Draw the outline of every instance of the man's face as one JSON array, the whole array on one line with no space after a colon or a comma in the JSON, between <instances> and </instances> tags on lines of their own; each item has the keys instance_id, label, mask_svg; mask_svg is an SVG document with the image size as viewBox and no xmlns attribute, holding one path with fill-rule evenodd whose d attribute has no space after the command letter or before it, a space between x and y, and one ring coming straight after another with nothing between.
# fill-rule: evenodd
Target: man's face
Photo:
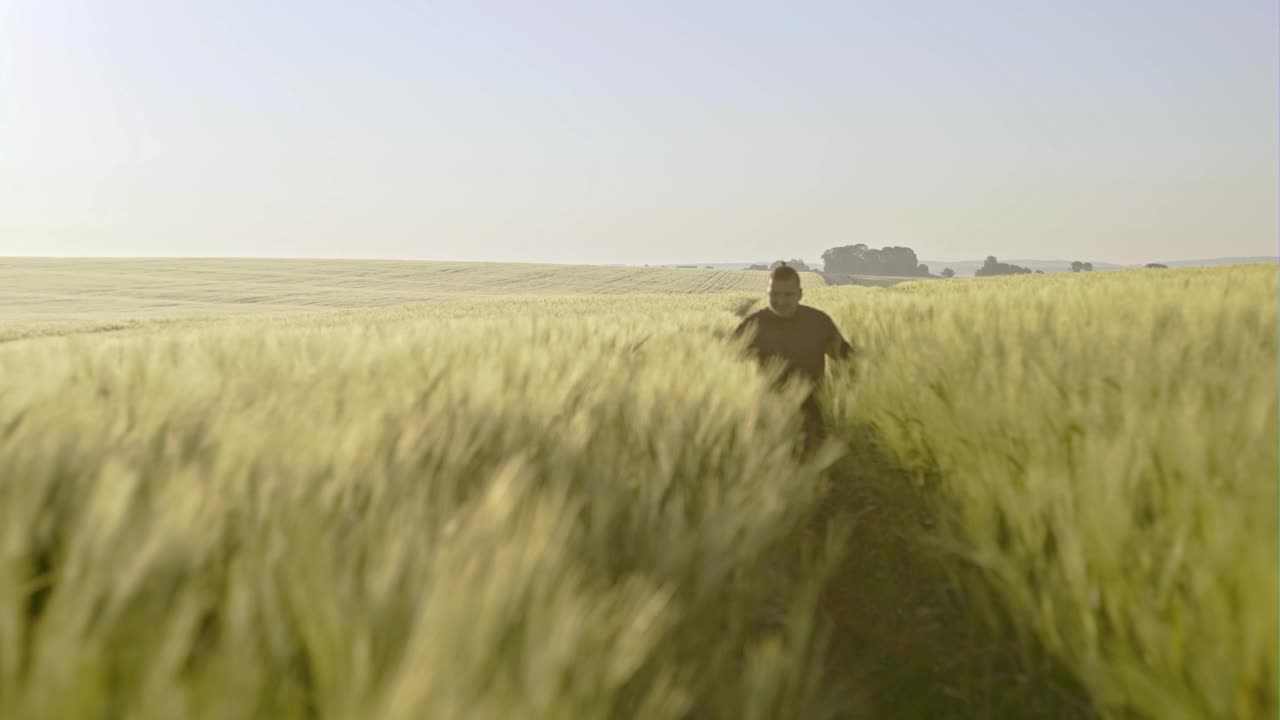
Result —
<instances>
[{"instance_id":1,"label":"man's face","mask_svg":"<svg viewBox=\"0 0 1280 720\"><path fill-rule=\"evenodd\" d=\"M769 287L769 304L772 311L777 315L784 318L793 316L796 312L802 296L802 290L798 281L779 280L771 280Z\"/></svg>"}]
</instances>

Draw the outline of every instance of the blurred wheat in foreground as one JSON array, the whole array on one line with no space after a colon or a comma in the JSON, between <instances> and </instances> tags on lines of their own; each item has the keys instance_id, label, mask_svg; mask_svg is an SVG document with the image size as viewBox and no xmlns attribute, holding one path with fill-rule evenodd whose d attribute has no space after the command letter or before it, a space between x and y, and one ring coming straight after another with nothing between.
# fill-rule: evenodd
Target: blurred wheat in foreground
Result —
<instances>
[{"instance_id":1,"label":"blurred wheat in foreground","mask_svg":"<svg viewBox=\"0 0 1280 720\"><path fill-rule=\"evenodd\" d=\"M1179 271L1163 277L1137 272L914 285L845 305L837 319L864 341L873 376L855 386L838 380L832 394L841 427L869 424L902 464L914 468L943 525L936 538L955 558L977 567L986 587L1011 613L1018 628L1037 639L1081 681L1100 711L1111 717L1186 718L1274 717L1276 712L1278 547L1278 365L1277 271L1274 265Z\"/></svg>"},{"instance_id":2,"label":"blurred wheat in foreground","mask_svg":"<svg viewBox=\"0 0 1280 720\"><path fill-rule=\"evenodd\" d=\"M795 534L819 508L855 527L863 520L836 500L847 490L900 482L939 519L911 541L964 569L959 586L975 606L1007 615L1026 644L1044 649L1086 691L1094 713L1117 718L1264 717L1275 714L1277 566L1277 277L1273 266L905 284L891 289L834 288L811 291L806 301L829 311L862 352L855 369L834 371L827 404L837 448L803 465L794 460L797 393L776 393L724 337L757 294L470 298L420 304L141 326L129 332L51 333L10 326L0 358L0 718L825 718L856 710L826 663L833 621L822 594L833 582L858 595L862 578L839 577L841 555L858 555L858 542L798 542ZM895 472L860 461L858 439L871 431Z\"/></svg>"}]
</instances>

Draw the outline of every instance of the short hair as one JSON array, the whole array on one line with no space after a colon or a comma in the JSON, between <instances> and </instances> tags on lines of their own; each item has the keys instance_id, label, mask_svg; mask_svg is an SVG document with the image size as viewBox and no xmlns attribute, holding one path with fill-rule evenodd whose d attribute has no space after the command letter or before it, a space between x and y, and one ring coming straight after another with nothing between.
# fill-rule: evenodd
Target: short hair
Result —
<instances>
[{"instance_id":1,"label":"short hair","mask_svg":"<svg viewBox=\"0 0 1280 720\"><path fill-rule=\"evenodd\" d=\"M798 272L792 267L783 262L774 267L770 273L770 280L786 282L793 281L800 285L800 278Z\"/></svg>"}]
</instances>

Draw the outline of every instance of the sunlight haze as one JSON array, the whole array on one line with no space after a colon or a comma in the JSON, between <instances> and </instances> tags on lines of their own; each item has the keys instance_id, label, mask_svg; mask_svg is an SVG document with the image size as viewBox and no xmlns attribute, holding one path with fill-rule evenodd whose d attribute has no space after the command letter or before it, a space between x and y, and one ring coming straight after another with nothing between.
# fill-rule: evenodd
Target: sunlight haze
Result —
<instances>
[{"instance_id":1,"label":"sunlight haze","mask_svg":"<svg viewBox=\"0 0 1280 720\"><path fill-rule=\"evenodd\" d=\"M1264 2L896 3L619 3L49 2L0 0L0 255L312 257L619 264L744 262L786 258L817 260L827 247L857 243L911 246L921 258L1060 258L1122 263L1276 254L1278 178L1277 7Z\"/></svg>"}]
</instances>

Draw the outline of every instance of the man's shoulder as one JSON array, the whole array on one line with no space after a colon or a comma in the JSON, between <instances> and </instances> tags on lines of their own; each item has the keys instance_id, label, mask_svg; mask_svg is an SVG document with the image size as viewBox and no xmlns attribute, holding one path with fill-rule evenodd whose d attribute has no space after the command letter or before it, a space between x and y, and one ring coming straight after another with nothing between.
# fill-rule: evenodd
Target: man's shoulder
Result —
<instances>
[{"instance_id":1,"label":"man's shoulder","mask_svg":"<svg viewBox=\"0 0 1280 720\"><path fill-rule=\"evenodd\" d=\"M754 332L753 328L767 323L766 314L769 310L766 308L752 313L742 318L733 332L735 336L743 334L749 331Z\"/></svg>"},{"instance_id":2,"label":"man's shoulder","mask_svg":"<svg viewBox=\"0 0 1280 720\"><path fill-rule=\"evenodd\" d=\"M773 319L773 315L770 308L766 307L746 315L741 321L738 326L739 329L744 329L757 325L766 326L770 325Z\"/></svg>"},{"instance_id":3,"label":"man's shoulder","mask_svg":"<svg viewBox=\"0 0 1280 720\"><path fill-rule=\"evenodd\" d=\"M804 305L800 305L797 310L798 314L802 315L805 319L815 323L828 324L834 325L833 319L825 312L815 307Z\"/></svg>"}]
</instances>

